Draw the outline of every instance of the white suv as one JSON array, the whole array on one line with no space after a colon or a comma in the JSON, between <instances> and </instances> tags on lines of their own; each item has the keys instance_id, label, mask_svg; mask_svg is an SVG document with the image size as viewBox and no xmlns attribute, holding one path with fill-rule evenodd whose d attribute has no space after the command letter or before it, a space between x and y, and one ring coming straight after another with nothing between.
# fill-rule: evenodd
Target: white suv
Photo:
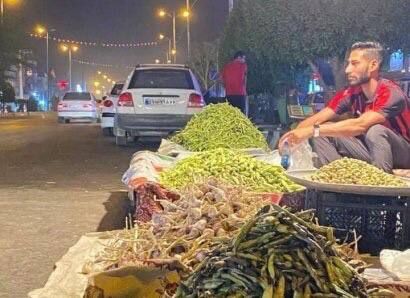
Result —
<instances>
[{"instance_id":1,"label":"white suv","mask_svg":"<svg viewBox=\"0 0 410 298\"><path fill-rule=\"evenodd\" d=\"M117 145L127 145L128 140L136 138L140 136L154 136L163 137L183 128L192 116L203 108L205 104L201 91L200 85L194 74L188 67L181 65L163 64L165 65L157 64L153 65L140 65L135 68L128 78L124 85L123 91L119 97L114 122L114 133Z\"/></svg>"}]
</instances>

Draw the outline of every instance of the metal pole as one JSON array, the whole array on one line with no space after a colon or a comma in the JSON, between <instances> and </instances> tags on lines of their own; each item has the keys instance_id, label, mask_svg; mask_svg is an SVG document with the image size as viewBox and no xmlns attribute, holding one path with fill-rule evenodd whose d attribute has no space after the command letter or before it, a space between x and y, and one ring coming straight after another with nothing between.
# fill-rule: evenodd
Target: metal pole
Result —
<instances>
[{"instance_id":1,"label":"metal pole","mask_svg":"<svg viewBox=\"0 0 410 298\"><path fill-rule=\"evenodd\" d=\"M234 0L228 0L229 9L229 13L231 13L234 7Z\"/></svg>"},{"instance_id":2,"label":"metal pole","mask_svg":"<svg viewBox=\"0 0 410 298\"><path fill-rule=\"evenodd\" d=\"M172 15L173 19L173 48L175 51L174 59L174 63L176 63L177 48L176 41L176 14L174 10L173 13L173 17Z\"/></svg>"},{"instance_id":3,"label":"metal pole","mask_svg":"<svg viewBox=\"0 0 410 298\"><path fill-rule=\"evenodd\" d=\"M48 111L50 107L50 97L49 86L50 88L49 81L49 32L47 29L46 40L46 67L47 85L47 103L46 110Z\"/></svg>"},{"instance_id":4,"label":"metal pole","mask_svg":"<svg viewBox=\"0 0 410 298\"><path fill-rule=\"evenodd\" d=\"M172 43L170 38L168 38L169 45L168 46L168 60L172 60L169 58L171 58L172 52Z\"/></svg>"},{"instance_id":5,"label":"metal pole","mask_svg":"<svg viewBox=\"0 0 410 298\"><path fill-rule=\"evenodd\" d=\"M190 0L186 0L186 8L188 13L189 13L187 17L187 48L188 60L190 60L190 11L191 13L190 4Z\"/></svg>"},{"instance_id":6,"label":"metal pole","mask_svg":"<svg viewBox=\"0 0 410 298\"><path fill-rule=\"evenodd\" d=\"M69 54L69 91L72 91L72 57L71 50L70 48L68 52Z\"/></svg>"},{"instance_id":7,"label":"metal pole","mask_svg":"<svg viewBox=\"0 0 410 298\"><path fill-rule=\"evenodd\" d=\"M4 14L4 0L1 0L0 2L1 18L1 24L3 24Z\"/></svg>"},{"instance_id":8,"label":"metal pole","mask_svg":"<svg viewBox=\"0 0 410 298\"><path fill-rule=\"evenodd\" d=\"M24 95L23 80L23 66L21 60L22 62L23 56L23 51L21 50L19 50L19 75L18 73L19 81L19 97L20 99L24 99Z\"/></svg>"}]
</instances>

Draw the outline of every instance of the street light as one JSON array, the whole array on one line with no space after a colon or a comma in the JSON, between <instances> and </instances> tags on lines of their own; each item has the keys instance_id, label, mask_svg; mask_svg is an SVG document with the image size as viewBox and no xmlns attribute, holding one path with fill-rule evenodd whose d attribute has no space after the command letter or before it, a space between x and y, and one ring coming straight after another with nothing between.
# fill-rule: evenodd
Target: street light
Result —
<instances>
[{"instance_id":1,"label":"street light","mask_svg":"<svg viewBox=\"0 0 410 298\"><path fill-rule=\"evenodd\" d=\"M69 58L69 82L70 92L72 89L72 52L76 53L79 49L79 47L75 45L68 45L62 44L60 47L63 52L67 52L68 50Z\"/></svg>"},{"instance_id":2,"label":"street light","mask_svg":"<svg viewBox=\"0 0 410 298\"><path fill-rule=\"evenodd\" d=\"M172 48L171 39L165 36L164 34L160 33L159 35L159 39L162 40L167 39L168 41L168 49L166 57L167 60L169 60L171 55Z\"/></svg>"},{"instance_id":3,"label":"street light","mask_svg":"<svg viewBox=\"0 0 410 298\"><path fill-rule=\"evenodd\" d=\"M48 29L43 26L39 25L36 28L36 32L41 35L45 33L46 33L46 63L47 83L47 110L49 109L50 101L50 95L49 88L50 90L49 77L49 72L50 74L49 65L49 34L50 32L54 32L57 30L53 29Z\"/></svg>"},{"instance_id":4,"label":"street light","mask_svg":"<svg viewBox=\"0 0 410 298\"><path fill-rule=\"evenodd\" d=\"M5 3L11 5L17 5L22 0L0 0L0 15L1 23L3 26L4 18L5 7Z\"/></svg>"},{"instance_id":5,"label":"street light","mask_svg":"<svg viewBox=\"0 0 410 298\"><path fill-rule=\"evenodd\" d=\"M168 16L168 17L172 18L173 30L173 48L176 49L176 14L174 10L172 13L172 14L167 13L164 9L160 9L158 15L163 18L164 17ZM176 63L176 56L174 56L174 63Z\"/></svg>"},{"instance_id":6,"label":"street light","mask_svg":"<svg viewBox=\"0 0 410 298\"><path fill-rule=\"evenodd\" d=\"M103 78L106 79L109 77L107 75L103 75Z\"/></svg>"},{"instance_id":7,"label":"street light","mask_svg":"<svg viewBox=\"0 0 410 298\"><path fill-rule=\"evenodd\" d=\"M190 0L186 0L186 9L183 14L183 15L186 19L187 23L187 47L188 61L190 58L191 53L190 46L190 21L191 11Z\"/></svg>"},{"instance_id":8,"label":"street light","mask_svg":"<svg viewBox=\"0 0 410 298\"><path fill-rule=\"evenodd\" d=\"M160 60L159 59L155 59L155 63L158 64L160 63Z\"/></svg>"}]
</instances>

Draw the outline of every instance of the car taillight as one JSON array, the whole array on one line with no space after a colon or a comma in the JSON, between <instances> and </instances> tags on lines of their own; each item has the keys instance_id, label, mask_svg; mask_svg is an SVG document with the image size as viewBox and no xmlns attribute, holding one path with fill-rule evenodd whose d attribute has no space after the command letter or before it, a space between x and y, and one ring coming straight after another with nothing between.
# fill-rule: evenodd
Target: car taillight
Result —
<instances>
[{"instance_id":1,"label":"car taillight","mask_svg":"<svg viewBox=\"0 0 410 298\"><path fill-rule=\"evenodd\" d=\"M64 103L60 102L58 104L58 111L63 110L63 109L68 107L68 105Z\"/></svg>"},{"instance_id":2,"label":"car taillight","mask_svg":"<svg viewBox=\"0 0 410 298\"><path fill-rule=\"evenodd\" d=\"M205 105L205 103L202 96L198 94L194 93L193 93L189 95L188 107L195 108L204 107Z\"/></svg>"},{"instance_id":3,"label":"car taillight","mask_svg":"<svg viewBox=\"0 0 410 298\"><path fill-rule=\"evenodd\" d=\"M134 106L132 94L128 92L127 92L120 94L118 101L118 106L123 107L132 107Z\"/></svg>"},{"instance_id":4,"label":"car taillight","mask_svg":"<svg viewBox=\"0 0 410 298\"><path fill-rule=\"evenodd\" d=\"M113 102L110 100L105 100L103 103L104 106L108 108L112 106L113 106Z\"/></svg>"}]
</instances>

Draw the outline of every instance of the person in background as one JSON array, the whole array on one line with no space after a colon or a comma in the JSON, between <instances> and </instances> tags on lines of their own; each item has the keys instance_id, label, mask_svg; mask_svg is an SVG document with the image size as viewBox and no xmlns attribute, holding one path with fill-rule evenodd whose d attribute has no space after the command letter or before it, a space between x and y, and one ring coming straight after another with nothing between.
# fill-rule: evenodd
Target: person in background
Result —
<instances>
[{"instance_id":1,"label":"person in background","mask_svg":"<svg viewBox=\"0 0 410 298\"><path fill-rule=\"evenodd\" d=\"M318 167L344 157L354 158L368 162L391 174L394 169L410 169L410 101L398 86L393 82L380 77L380 69L383 58L383 48L378 42L357 42L351 47L345 70L349 87L336 93L324 109L300 123L297 128L284 135L279 142L279 151L283 149L285 144L290 144L291 147L312 137L313 149L318 154ZM329 122L335 120L338 116L347 113L351 113L351 118L337 122Z\"/></svg>"},{"instance_id":2,"label":"person in background","mask_svg":"<svg viewBox=\"0 0 410 298\"><path fill-rule=\"evenodd\" d=\"M232 61L225 65L222 72L222 79L226 92L226 97L228 102L233 106L239 108L247 116L247 92L246 88L247 82L247 70L246 57L244 52L239 51L235 53Z\"/></svg>"}]
</instances>

